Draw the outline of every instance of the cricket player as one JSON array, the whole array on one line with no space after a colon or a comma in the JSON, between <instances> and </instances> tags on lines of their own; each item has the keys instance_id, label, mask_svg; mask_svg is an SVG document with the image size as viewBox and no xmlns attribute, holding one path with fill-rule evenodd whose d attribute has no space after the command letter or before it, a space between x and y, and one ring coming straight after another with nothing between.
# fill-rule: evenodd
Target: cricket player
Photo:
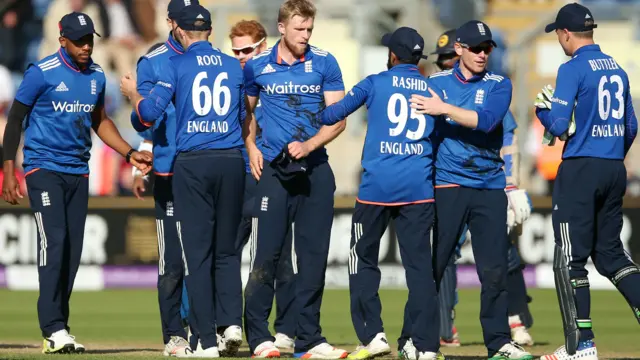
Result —
<instances>
[{"instance_id":1,"label":"cricket player","mask_svg":"<svg viewBox=\"0 0 640 360\"><path fill-rule=\"evenodd\" d=\"M297 270L295 299L297 312L296 338L294 352L295 357L332 359L348 357L347 351L330 346L320 332L320 313L333 217L335 181L324 146L337 137L345 128L344 120L330 126L321 126L320 111L344 97L344 86L340 69L336 60L330 53L309 45L316 9L311 0L287 0L279 7L278 26L281 37L273 47L249 60L243 68L249 105L245 129L246 137L245 141L253 177L258 181L255 191L255 249L249 279L245 291L245 328L250 349L254 357L278 357L280 353L268 328L268 316L272 306L274 291L274 281L279 263L291 254L297 255L297 261L291 260ZM256 121L253 114L259 98L261 104L262 145L256 146ZM293 245L295 251L288 254L283 251L286 237L294 222Z\"/></svg>"},{"instance_id":2,"label":"cricket player","mask_svg":"<svg viewBox=\"0 0 640 360\"><path fill-rule=\"evenodd\" d=\"M414 94L411 99L412 107L418 109L418 113L437 116L435 139L438 143L436 158L435 191L437 220L433 245L437 282L440 287L444 272L452 257L463 230L467 224L473 237L472 245L482 289L480 318L489 358L493 360L504 359L532 359L531 355L511 339L508 321L508 302L506 289L508 256L507 225L508 198L505 192L506 179L500 154L503 143L504 128L503 123L511 101L512 85L508 78L492 74L486 70L491 50L496 46L488 26L480 21L469 21L456 30L454 49L461 58L451 70L443 71L430 76L432 98Z\"/></svg>"},{"instance_id":3,"label":"cricket player","mask_svg":"<svg viewBox=\"0 0 640 360\"><path fill-rule=\"evenodd\" d=\"M517 138L515 132L517 125L510 109L503 120L503 143L501 151L503 160L507 186L506 190L509 204L508 209L507 224L510 235L514 228L521 225L530 216L531 208L527 192L523 189L518 189L519 169ZM512 340L521 345L533 345L533 340L526 328L532 326L527 322L532 318L529 311L528 302L521 261L514 243L510 243L509 252L507 287L509 310L509 322ZM456 248L456 254L451 260L444 273L439 292L440 320L440 328L441 346L460 346L459 335L453 323L455 312L454 308L457 303L457 292L456 261L460 256L460 249L466 240L467 228L465 227ZM431 55L437 55L436 65L443 71L452 69L460 57L455 51L454 47L456 30L452 29L443 33L437 41L436 49Z\"/></svg>"},{"instance_id":4,"label":"cricket player","mask_svg":"<svg viewBox=\"0 0 640 360\"><path fill-rule=\"evenodd\" d=\"M198 357L219 357L216 332L216 321L220 322L215 306L223 306L214 300L214 277L218 279L217 249L221 241L233 249L241 216L241 202L244 180L244 166L240 149L242 145L241 116L244 110L244 87L239 60L222 53L207 41L211 30L211 15L203 6L193 4L183 8L175 19L177 26L174 31L185 52L181 55L171 57L168 63L161 66L159 79L145 99L137 92L134 80L125 75L121 80L121 91L135 104L139 122L131 121L137 131L141 131L150 126L165 112L168 105L173 101L176 109L176 155L172 188L177 219L178 238L182 247L192 324L199 339L194 355ZM216 289L221 285L216 281Z\"/></svg>"},{"instance_id":5,"label":"cricket player","mask_svg":"<svg viewBox=\"0 0 640 360\"><path fill-rule=\"evenodd\" d=\"M409 108L409 98L415 93L430 97L428 81L420 74L417 64L423 59L424 41L414 28L402 27L384 36L381 43L389 48L388 70L366 78L354 87L343 100L326 108L321 117L322 124L331 125L345 118L366 103L369 115L368 125L362 160L363 173L352 222L352 233L349 262L349 281L352 321L361 345L348 358L360 360L391 353L391 349L384 331L381 316L382 306L378 292L381 277L378 262L380 240L391 219L395 224L409 292L407 304L411 318L411 327L403 341L410 339L417 350L413 357L419 360L437 358L440 345L437 322L437 292L433 275L430 234L435 215L433 185L433 151L430 137L434 127L434 118L429 115L422 115Z\"/></svg>"},{"instance_id":6,"label":"cricket player","mask_svg":"<svg viewBox=\"0 0 640 360\"><path fill-rule=\"evenodd\" d=\"M14 164L23 126L25 130L23 167L25 171L30 206L34 214L38 232L38 256L39 295L37 309L41 331L44 338L42 352L46 354L83 352L86 347L76 342L75 337L69 334L69 302L81 258L85 223L88 210L88 180L92 129L105 144L113 149L146 174L151 170L152 154L137 151L123 140L111 119L107 117L104 106L106 80L102 68L91 60L95 31L92 19L84 13L73 12L62 17L59 23L61 47L57 52L35 63L29 64L10 111L5 131L3 147L4 164L3 197L6 202L16 205L23 196L14 173Z\"/></svg>"},{"instance_id":7,"label":"cricket player","mask_svg":"<svg viewBox=\"0 0 640 360\"><path fill-rule=\"evenodd\" d=\"M165 356L183 354L190 351L185 324L188 317L182 318L181 307L189 307L183 305L184 269L180 244L177 231L177 219L172 188L173 168L176 154L175 137L176 116L174 104L169 104L166 110L154 123L153 127L140 135L152 137L140 143L140 148L152 151L154 156L154 170L155 178L153 192L155 204L156 222L159 255L158 294ZM184 53L182 46L176 39L175 30L177 26L176 19L185 6L185 0L170 0L167 9L167 23L170 29L169 37L162 45L150 51L139 59L137 65L137 91L143 96L147 96L159 79L162 68L168 65L170 57ZM138 122L136 110L131 113L132 121ZM196 0L191 2L194 6L200 3ZM241 334L238 339L241 343ZM139 179L141 174L136 174Z\"/></svg>"},{"instance_id":8,"label":"cricket player","mask_svg":"<svg viewBox=\"0 0 640 360\"><path fill-rule=\"evenodd\" d=\"M276 316L274 327L276 331L274 345L281 350L294 348L294 338L296 322L295 312L293 308L295 293L295 285L293 277L292 257L284 257L279 262L275 282ZM234 55L240 62L243 68L248 60L267 49L266 39L267 35L265 28L256 20L241 20L232 27L229 35ZM239 252L243 251L242 247L250 241L250 250L255 249L255 237L251 236L254 222L253 207L255 200L254 192L258 182L252 177L246 148L242 147L242 151L246 166L245 186L243 212L243 218L238 233ZM260 132L261 117L260 112L261 108L259 100L254 113L257 124L256 145L261 146L262 138ZM288 231L283 252L291 253L291 231Z\"/></svg>"},{"instance_id":9,"label":"cricket player","mask_svg":"<svg viewBox=\"0 0 640 360\"><path fill-rule=\"evenodd\" d=\"M569 136L565 141L562 163L559 168L552 196L553 211L552 216L556 244L554 254L554 277L564 328L565 344L552 354L543 356L543 360L562 360L577 359L594 360L598 358L590 316L590 297L588 273L585 266L590 256L599 274L612 281L628 302L636 318L640 323L640 270L625 252L620 236L623 223L622 206L627 176L624 159L637 134L638 123L633 106L628 75L612 57L602 52L592 39L596 21L589 9L574 2L561 8L554 22L544 28L547 33L554 31L565 54L572 58L558 68L555 90L551 95L547 86L543 91L542 101L536 101L536 115L545 128L554 137ZM575 131L569 131L572 118L575 122Z\"/></svg>"}]
</instances>

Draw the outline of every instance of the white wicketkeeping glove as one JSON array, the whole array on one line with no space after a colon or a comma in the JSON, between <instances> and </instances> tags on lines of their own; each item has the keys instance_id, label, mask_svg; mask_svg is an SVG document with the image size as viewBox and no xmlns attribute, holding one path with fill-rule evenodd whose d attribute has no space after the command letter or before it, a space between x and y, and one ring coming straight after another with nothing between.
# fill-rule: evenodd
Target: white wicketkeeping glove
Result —
<instances>
[{"instance_id":1,"label":"white wicketkeeping glove","mask_svg":"<svg viewBox=\"0 0 640 360\"><path fill-rule=\"evenodd\" d=\"M551 85L547 85L542 88L542 89L540 93L538 93L536 99L534 103L535 106L542 109L551 109L551 100L553 96L554 90L552 86Z\"/></svg>"},{"instance_id":2,"label":"white wicketkeeping glove","mask_svg":"<svg viewBox=\"0 0 640 360\"><path fill-rule=\"evenodd\" d=\"M516 189L507 191L508 200L508 204L507 221L509 226L513 226L517 225L522 224L530 217L532 208L528 195L526 190L520 189ZM513 211L513 224L509 223L509 210Z\"/></svg>"}]
</instances>

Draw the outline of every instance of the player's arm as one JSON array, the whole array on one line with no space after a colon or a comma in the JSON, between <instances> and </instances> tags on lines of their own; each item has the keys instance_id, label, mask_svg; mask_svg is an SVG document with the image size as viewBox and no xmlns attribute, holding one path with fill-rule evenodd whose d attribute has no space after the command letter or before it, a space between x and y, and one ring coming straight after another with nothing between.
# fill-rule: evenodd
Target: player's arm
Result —
<instances>
[{"instance_id":1,"label":"player's arm","mask_svg":"<svg viewBox=\"0 0 640 360\"><path fill-rule=\"evenodd\" d=\"M326 145L332 141L343 132L346 127L346 119L342 119L332 125L323 125L315 135L303 143L297 142L293 142L289 144L288 149L291 156L295 159L303 158L313 151ZM326 106L330 106L342 100L345 96L344 85L341 71L336 59L331 54L327 54L327 59L323 84L323 93Z\"/></svg>"},{"instance_id":2,"label":"player's arm","mask_svg":"<svg viewBox=\"0 0 640 360\"><path fill-rule=\"evenodd\" d=\"M253 66L255 61L249 60L243 69L244 83L245 118L242 129L242 133L249 160L250 169L253 177L258 181L261 177L263 166L263 157L261 151L257 148L256 139L258 127L255 115L255 109L259 100L260 88L255 79Z\"/></svg>"},{"instance_id":3,"label":"player's arm","mask_svg":"<svg viewBox=\"0 0 640 360\"><path fill-rule=\"evenodd\" d=\"M144 200L142 195L146 190L145 183L148 179L148 175L143 174L137 167L132 167L132 176L133 178L132 191L135 197L141 200ZM153 148L152 139L144 137L140 144L138 148L138 152L146 151L153 154Z\"/></svg>"},{"instance_id":4,"label":"player's arm","mask_svg":"<svg viewBox=\"0 0 640 360\"><path fill-rule=\"evenodd\" d=\"M637 135L638 129L638 121L636 117L632 101L632 97L628 88L627 91L627 96L625 110L625 142L624 149L625 157L633 143Z\"/></svg>"},{"instance_id":5,"label":"player's arm","mask_svg":"<svg viewBox=\"0 0 640 360\"><path fill-rule=\"evenodd\" d=\"M320 122L324 125L332 125L343 120L358 109L366 102L370 92L372 89L372 81L368 78L366 78L352 88L343 99L328 107L321 113Z\"/></svg>"},{"instance_id":6,"label":"player's arm","mask_svg":"<svg viewBox=\"0 0 640 360\"><path fill-rule=\"evenodd\" d=\"M136 80L138 93L143 97L148 96L155 84L155 76L151 62L148 58L142 57L138 62L136 70L137 79ZM139 132L145 132L148 128L140 119L136 110L134 109L131 113L130 118L132 126Z\"/></svg>"},{"instance_id":7,"label":"player's arm","mask_svg":"<svg viewBox=\"0 0 640 360\"><path fill-rule=\"evenodd\" d=\"M501 156L504 162L504 169L506 177L507 187L507 191L519 187L519 154L517 138L515 132L517 125L510 110L508 111L503 121L504 134L503 135L503 145L501 149Z\"/></svg>"},{"instance_id":8,"label":"player's arm","mask_svg":"<svg viewBox=\"0 0 640 360\"><path fill-rule=\"evenodd\" d=\"M36 66L30 66L25 73L24 77L17 92L9 113L3 139L3 173L4 177L3 184L3 197L5 201L11 204L17 204L19 198L23 198L20 189L20 185L15 175L15 160L21 139L22 129L24 120L30 112L37 99L46 88L46 84L42 71Z\"/></svg>"},{"instance_id":9,"label":"player's arm","mask_svg":"<svg viewBox=\"0 0 640 360\"><path fill-rule=\"evenodd\" d=\"M151 170L152 158L152 153L135 151L122 137L112 120L107 116L104 104L104 86L103 88L98 103L92 114L92 127L95 132L102 141L122 156L126 158L128 162L142 171L143 174L147 174Z\"/></svg>"},{"instance_id":10,"label":"player's arm","mask_svg":"<svg viewBox=\"0 0 640 360\"><path fill-rule=\"evenodd\" d=\"M574 108L574 104L579 90L579 75L575 68L568 62L560 66L556 80L556 86L553 94L551 110L548 109L536 108L536 114L542 125L554 136L559 137L568 130Z\"/></svg>"},{"instance_id":11,"label":"player's arm","mask_svg":"<svg viewBox=\"0 0 640 360\"><path fill-rule=\"evenodd\" d=\"M148 96L144 97L137 91L136 84L129 73L121 78L121 83L120 87L123 95L128 97L134 106L139 120L138 124L132 121L132 124L137 131L143 131L152 126L155 121L163 114L174 96L176 84L177 84L174 67L166 63L161 69L158 80L150 91Z\"/></svg>"}]
</instances>

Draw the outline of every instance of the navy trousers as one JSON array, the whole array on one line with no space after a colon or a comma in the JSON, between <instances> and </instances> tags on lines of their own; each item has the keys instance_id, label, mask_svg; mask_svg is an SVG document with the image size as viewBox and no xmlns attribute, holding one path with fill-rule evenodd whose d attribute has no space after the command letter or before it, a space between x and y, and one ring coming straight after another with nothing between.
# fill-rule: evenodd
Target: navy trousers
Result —
<instances>
[{"instance_id":1,"label":"navy trousers","mask_svg":"<svg viewBox=\"0 0 640 360\"><path fill-rule=\"evenodd\" d=\"M251 253L251 271L245 291L245 326L247 338L251 351L264 341L275 341L268 328L268 318L272 308L274 293L274 282L280 261L288 261L292 254L296 255L296 261L292 262L293 269L297 273L295 283L295 307L297 312L295 353L302 353L327 340L321 335L320 320L320 313L328 255L333 214L335 183L334 175L328 163L323 163L309 168L306 174L289 181L281 181L270 166L265 166L260 180L256 188L254 209L255 233L250 240L255 246ZM294 222L293 245L295 252L286 251L285 240Z\"/></svg>"},{"instance_id":2,"label":"navy trousers","mask_svg":"<svg viewBox=\"0 0 640 360\"><path fill-rule=\"evenodd\" d=\"M69 303L75 279L80 263L83 245L84 231L88 208L88 177L84 175L72 175L43 169L39 169L26 177L27 188L31 208L34 214L38 233L37 239L39 286L39 295L37 305L38 315L42 336L46 338L56 331L65 329L69 330Z\"/></svg>"},{"instance_id":3,"label":"navy trousers","mask_svg":"<svg viewBox=\"0 0 640 360\"><path fill-rule=\"evenodd\" d=\"M407 304L408 314L411 320L411 325L406 327L404 336L412 339L414 344L419 351L437 352L439 348L438 304L436 286L433 274L430 234L433 225L435 212L434 203L414 204L399 206L383 206L356 202L352 223L352 233L349 257L349 282L352 320L357 336L362 344L368 345L377 334L384 331L381 315L382 305L378 293L381 275L378 263L380 240L390 221L394 220L403 265L405 269L409 296Z\"/></svg>"},{"instance_id":4,"label":"navy trousers","mask_svg":"<svg viewBox=\"0 0 640 360\"><path fill-rule=\"evenodd\" d=\"M173 176L156 176L153 191L155 206L159 259L158 268L158 294L163 340L166 345L172 336L179 336L186 339L187 335L182 325L181 308L184 279L184 268L182 256L182 250L178 236L172 185Z\"/></svg>"},{"instance_id":5,"label":"navy trousers","mask_svg":"<svg viewBox=\"0 0 640 360\"><path fill-rule=\"evenodd\" d=\"M232 248L237 238L237 232L242 213L242 202L245 172L243 159L239 150L205 150L178 154L174 167L173 191L178 222L177 226L179 238L184 252L184 260L187 289L190 306L190 324L196 331L200 338L203 348L217 346L216 329L216 306L224 306L215 302L214 291L218 277L217 255L219 246L225 246L230 243Z\"/></svg>"}]
</instances>

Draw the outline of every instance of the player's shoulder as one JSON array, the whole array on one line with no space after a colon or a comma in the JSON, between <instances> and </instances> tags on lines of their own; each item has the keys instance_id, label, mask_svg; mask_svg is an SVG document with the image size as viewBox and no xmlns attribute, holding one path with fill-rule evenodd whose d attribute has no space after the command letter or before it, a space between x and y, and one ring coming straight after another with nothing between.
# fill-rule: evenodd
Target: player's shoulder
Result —
<instances>
[{"instance_id":1,"label":"player's shoulder","mask_svg":"<svg viewBox=\"0 0 640 360\"><path fill-rule=\"evenodd\" d=\"M270 57L274 47L270 47L255 56L254 55L251 59L247 61L246 66L250 66L254 68L258 66L263 66L269 62Z\"/></svg>"},{"instance_id":2,"label":"player's shoulder","mask_svg":"<svg viewBox=\"0 0 640 360\"><path fill-rule=\"evenodd\" d=\"M329 51L310 45L309 47L309 51L313 56L315 58L319 61L327 63L337 63L337 60L334 55L329 52Z\"/></svg>"},{"instance_id":3,"label":"player's shoulder","mask_svg":"<svg viewBox=\"0 0 640 360\"><path fill-rule=\"evenodd\" d=\"M502 87L505 86L507 87L512 86L511 80L508 77L501 75L493 73L494 72L487 71L484 76L483 75L482 81L488 85L493 86L498 86Z\"/></svg>"},{"instance_id":4,"label":"player's shoulder","mask_svg":"<svg viewBox=\"0 0 640 360\"><path fill-rule=\"evenodd\" d=\"M157 48L141 57L140 60L144 59L152 61L156 61L166 57L168 55L172 55L177 54L169 48L166 44L166 43L157 47Z\"/></svg>"},{"instance_id":5,"label":"player's shoulder","mask_svg":"<svg viewBox=\"0 0 640 360\"><path fill-rule=\"evenodd\" d=\"M61 67L63 64L57 52L50 55L32 64L42 72L48 72L54 69Z\"/></svg>"},{"instance_id":6,"label":"player's shoulder","mask_svg":"<svg viewBox=\"0 0 640 360\"><path fill-rule=\"evenodd\" d=\"M451 69L447 70L436 72L428 76L428 79L433 80L443 80L449 78L453 76L453 70Z\"/></svg>"}]
</instances>

